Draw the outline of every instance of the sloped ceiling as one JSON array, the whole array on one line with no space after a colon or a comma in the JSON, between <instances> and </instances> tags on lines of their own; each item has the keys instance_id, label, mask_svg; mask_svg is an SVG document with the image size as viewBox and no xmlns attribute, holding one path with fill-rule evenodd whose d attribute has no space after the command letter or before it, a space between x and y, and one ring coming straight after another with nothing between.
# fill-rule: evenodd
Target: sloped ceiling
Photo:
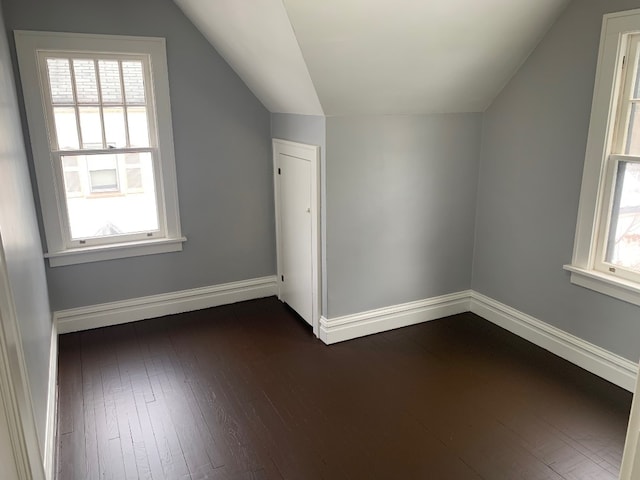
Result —
<instances>
[{"instance_id":1,"label":"sloped ceiling","mask_svg":"<svg viewBox=\"0 0 640 480\"><path fill-rule=\"evenodd\" d=\"M174 0L271 112L329 115L438 113L484 111L516 71L569 2L564 0L300 0Z\"/></svg>"}]
</instances>

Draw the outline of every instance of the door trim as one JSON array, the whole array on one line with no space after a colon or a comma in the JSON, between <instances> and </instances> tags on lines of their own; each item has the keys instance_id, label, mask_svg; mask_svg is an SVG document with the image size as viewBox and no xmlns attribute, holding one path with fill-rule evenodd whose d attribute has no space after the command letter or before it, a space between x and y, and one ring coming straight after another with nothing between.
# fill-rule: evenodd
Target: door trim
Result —
<instances>
[{"instance_id":1,"label":"door trim","mask_svg":"<svg viewBox=\"0 0 640 480\"><path fill-rule=\"evenodd\" d=\"M277 259L278 297L281 301L282 279L281 225L280 198L280 178L278 174L278 155L282 154L303 159L310 162L311 183L310 187L311 195L311 247L312 269L312 325L314 336L319 337L321 287L320 212L320 146L304 144L280 139L272 139L273 151L274 195L275 203L276 237Z\"/></svg>"},{"instance_id":2,"label":"door trim","mask_svg":"<svg viewBox=\"0 0 640 480\"><path fill-rule=\"evenodd\" d=\"M638 375L636 382L636 386L632 404L628 426L620 473L620 480L632 480L637 479L640 472L640 375Z\"/></svg>"},{"instance_id":3,"label":"door trim","mask_svg":"<svg viewBox=\"0 0 640 480\"><path fill-rule=\"evenodd\" d=\"M31 394L27 374L26 364L7 270L1 238L0 239L0 394L7 419L16 467L19 479L42 480L46 478L31 399Z\"/></svg>"}]
</instances>

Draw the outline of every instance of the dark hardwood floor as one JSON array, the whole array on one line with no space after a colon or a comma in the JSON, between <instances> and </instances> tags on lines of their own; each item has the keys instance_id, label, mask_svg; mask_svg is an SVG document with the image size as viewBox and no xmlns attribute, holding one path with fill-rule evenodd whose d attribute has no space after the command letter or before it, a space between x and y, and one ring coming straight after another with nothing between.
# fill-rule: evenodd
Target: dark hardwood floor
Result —
<instances>
[{"instance_id":1,"label":"dark hardwood floor","mask_svg":"<svg viewBox=\"0 0 640 480\"><path fill-rule=\"evenodd\" d=\"M57 479L112 478L141 479L429 479L433 480L500 479L617 479L632 395L468 313L331 346L324 346L292 312L274 297L191 313L60 336Z\"/></svg>"}]
</instances>

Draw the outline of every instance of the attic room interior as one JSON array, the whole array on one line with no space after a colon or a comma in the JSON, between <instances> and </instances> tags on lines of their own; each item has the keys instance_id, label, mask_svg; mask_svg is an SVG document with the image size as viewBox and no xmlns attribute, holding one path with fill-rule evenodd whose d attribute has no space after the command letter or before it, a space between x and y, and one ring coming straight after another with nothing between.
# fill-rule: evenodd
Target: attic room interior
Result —
<instances>
[{"instance_id":1,"label":"attic room interior","mask_svg":"<svg viewBox=\"0 0 640 480\"><path fill-rule=\"evenodd\" d=\"M352 478L516 479L640 479L640 408L633 404L640 354L640 142L636 107L640 102L640 0L439 0L431 2L257 0L248 3L229 0L1 0L0 221L0 462L6 479L149 478L279 479ZM311 232L300 248L286 247L289 215L294 203ZM306 263L304 282L287 265L302 251Z\"/></svg>"}]
</instances>

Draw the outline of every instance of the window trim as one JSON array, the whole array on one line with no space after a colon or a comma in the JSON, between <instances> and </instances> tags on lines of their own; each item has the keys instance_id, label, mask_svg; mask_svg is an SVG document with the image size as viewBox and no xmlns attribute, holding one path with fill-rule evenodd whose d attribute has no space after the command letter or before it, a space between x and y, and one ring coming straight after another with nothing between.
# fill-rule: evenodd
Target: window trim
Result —
<instances>
[{"instance_id":1,"label":"window trim","mask_svg":"<svg viewBox=\"0 0 640 480\"><path fill-rule=\"evenodd\" d=\"M603 234L602 229L604 218L609 213L604 210L608 204L607 195L611 195L611 187L606 181L608 161L614 139L620 84L619 78L622 67L622 51L627 49L626 41L629 34L640 33L640 9L604 15L600 43L590 121L581 189L573 253L571 264L563 266L571 275L571 283L587 288L636 305L640 305L640 283L598 270L599 238Z\"/></svg>"},{"instance_id":2,"label":"window trim","mask_svg":"<svg viewBox=\"0 0 640 480\"><path fill-rule=\"evenodd\" d=\"M181 234L169 89L165 38L26 31L14 31L19 67L42 212L47 248L46 256L51 267L134 256L181 251L185 239ZM76 248L67 245L64 216L58 207L61 203L58 195L64 194L64 185L52 163L48 128L45 116L47 105L40 83L42 72L38 64L37 51L66 51L81 54L106 52L114 54L150 56L151 80L153 84L153 102L155 106L155 118L149 119L156 123L149 129L157 132L158 163L154 168L158 170L158 215L165 224L165 236L148 240L137 240Z\"/></svg>"}]
</instances>

